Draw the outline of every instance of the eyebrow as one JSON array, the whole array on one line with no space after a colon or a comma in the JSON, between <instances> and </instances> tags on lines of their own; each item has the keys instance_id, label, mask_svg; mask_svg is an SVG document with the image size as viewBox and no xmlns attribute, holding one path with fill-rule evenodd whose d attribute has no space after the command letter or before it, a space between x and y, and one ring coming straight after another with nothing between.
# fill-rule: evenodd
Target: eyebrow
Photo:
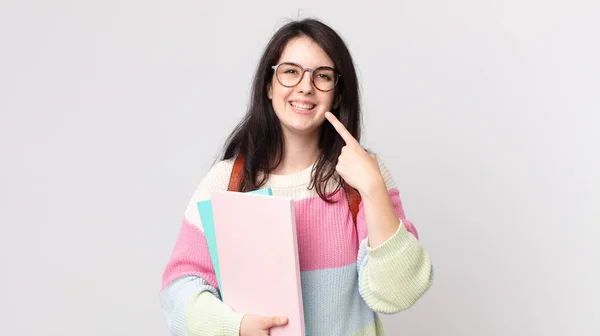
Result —
<instances>
[{"instance_id":1,"label":"eyebrow","mask_svg":"<svg viewBox=\"0 0 600 336\"><path fill-rule=\"evenodd\" d=\"M280 63L293 63L299 65L304 68L316 69L319 68L327 68L334 69L335 71L335 67L333 64L332 66L328 65L322 65L312 68L314 67L306 67L299 62L291 61L284 61L286 60L279 62Z\"/></svg>"}]
</instances>

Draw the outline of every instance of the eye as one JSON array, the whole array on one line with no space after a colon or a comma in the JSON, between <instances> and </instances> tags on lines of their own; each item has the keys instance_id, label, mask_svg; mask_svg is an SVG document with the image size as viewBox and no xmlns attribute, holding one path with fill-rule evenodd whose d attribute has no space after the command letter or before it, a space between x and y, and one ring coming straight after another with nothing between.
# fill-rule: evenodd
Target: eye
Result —
<instances>
[{"instance_id":1,"label":"eye","mask_svg":"<svg viewBox=\"0 0 600 336\"><path fill-rule=\"evenodd\" d=\"M328 81L332 80L332 77L326 74L322 73L321 73L316 76L320 79L323 79Z\"/></svg>"}]
</instances>

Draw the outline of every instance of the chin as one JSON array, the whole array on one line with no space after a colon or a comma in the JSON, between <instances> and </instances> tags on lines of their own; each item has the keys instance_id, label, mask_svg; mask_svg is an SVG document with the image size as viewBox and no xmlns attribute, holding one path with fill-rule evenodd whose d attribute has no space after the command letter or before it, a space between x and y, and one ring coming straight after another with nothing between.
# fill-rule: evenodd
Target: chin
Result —
<instances>
[{"instance_id":1,"label":"chin","mask_svg":"<svg viewBox=\"0 0 600 336\"><path fill-rule=\"evenodd\" d=\"M285 125L286 124L282 125L287 131L293 134L302 135L309 135L313 134L317 132L319 128L318 125L297 125L289 124Z\"/></svg>"}]
</instances>

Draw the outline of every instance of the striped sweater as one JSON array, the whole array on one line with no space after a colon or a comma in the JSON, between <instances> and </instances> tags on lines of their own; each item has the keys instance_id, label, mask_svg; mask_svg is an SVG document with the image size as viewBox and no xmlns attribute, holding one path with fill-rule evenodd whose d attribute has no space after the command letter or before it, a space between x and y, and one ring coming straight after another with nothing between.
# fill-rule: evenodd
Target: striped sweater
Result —
<instances>
[{"instance_id":1,"label":"striped sweater","mask_svg":"<svg viewBox=\"0 0 600 336\"><path fill-rule=\"evenodd\" d=\"M295 201L295 208L306 333L311 336L340 336L353 335L380 336L385 334L378 314L391 314L410 308L427 290L433 281L433 271L428 254L419 243L416 228L405 217L398 191L391 175L383 163L378 162L396 212L401 224L393 236L376 248L369 247L363 206L361 202L355 227L343 189L331 194L336 203L327 203L321 200L314 189L309 189L312 166L295 174L270 176L266 186L272 188L273 195L292 197ZM244 312L235 312L221 301L214 270L198 213L196 203L208 199L211 191L226 190L233 165L233 159L216 163L204 177L188 204L172 255L164 271L160 299L167 323L172 335L183 336L238 336Z\"/></svg>"}]
</instances>

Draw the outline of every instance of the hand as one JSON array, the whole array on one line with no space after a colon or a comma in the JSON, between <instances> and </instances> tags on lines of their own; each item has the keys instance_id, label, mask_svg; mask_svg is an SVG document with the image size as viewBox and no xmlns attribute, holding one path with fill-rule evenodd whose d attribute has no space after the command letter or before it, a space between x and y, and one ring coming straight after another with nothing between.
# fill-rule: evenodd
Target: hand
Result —
<instances>
[{"instance_id":1,"label":"hand","mask_svg":"<svg viewBox=\"0 0 600 336\"><path fill-rule=\"evenodd\" d=\"M343 180L359 191L363 197L371 192L375 189L381 187L386 188L379 167L376 156L364 150L360 144L343 125L331 112L327 112L325 116L333 126L346 144L342 149L336 166L336 170Z\"/></svg>"},{"instance_id":2,"label":"hand","mask_svg":"<svg viewBox=\"0 0 600 336\"><path fill-rule=\"evenodd\" d=\"M243 318L241 323L240 332L240 336L265 336L270 335L270 329L274 327L287 325L288 319L285 317L279 316L267 317L256 315L246 314Z\"/></svg>"}]
</instances>

